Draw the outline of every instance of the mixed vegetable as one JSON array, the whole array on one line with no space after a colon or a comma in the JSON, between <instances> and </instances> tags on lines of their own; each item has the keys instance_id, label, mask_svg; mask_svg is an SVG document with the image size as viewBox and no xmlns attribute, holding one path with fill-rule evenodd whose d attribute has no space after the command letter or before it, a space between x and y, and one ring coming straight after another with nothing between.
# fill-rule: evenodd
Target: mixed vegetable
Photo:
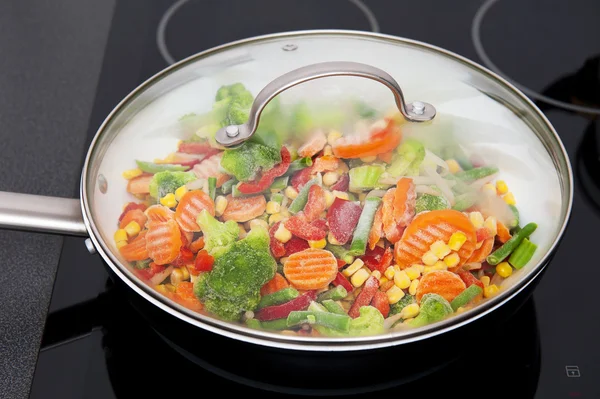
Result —
<instances>
[{"instance_id":1,"label":"mixed vegetable","mask_svg":"<svg viewBox=\"0 0 600 399\"><path fill-rule=\"evenodd\" d=\"M157 290L187 308L255 328L303 335L340 337L379 334L391 329L423 326L462 312L499 293L504 279L528 263L537 247L529 238L537 226L534 222L521 226L514 197L495 166L472 162L459 144L440 150L427 149L417 138L403 137L401 122L395 116L376 121L358 133L344 134L335 125L344 119L311 113L302 103L286 113L277 101L266 108L257 134L236 149L222 149L215 143L214 134L222 126L246 121L253 96L239 83L218 90L212 111L203 115L186 115L180 122L191 138L180 142L176 151L161 160L136 160L137 167L122 173L128 181L127 190L137 199L125 205L114 238L120 253L137 275ZM362 118L373 118L374 111L356 102L355 111Z\"/></svg>"}]
</instances>

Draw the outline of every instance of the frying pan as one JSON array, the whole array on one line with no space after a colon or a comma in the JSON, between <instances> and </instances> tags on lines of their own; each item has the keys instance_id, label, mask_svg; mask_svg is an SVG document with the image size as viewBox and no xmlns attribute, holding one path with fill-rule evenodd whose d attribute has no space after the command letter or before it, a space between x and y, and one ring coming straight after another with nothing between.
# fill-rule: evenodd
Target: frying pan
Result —
<instances>
[{"instance_id":1,"label":"frying pan","mask_svg":"<svg viewBox=\"0 0 600 399\"><path fill-rule=\"evenodd\" d=\"M114 275L146 301L186 323L230 338L261 345L294 350L323 351L367 350L421 341L462 327L494 311L531 287L548 263L567 226L573 201L572 171L566 151L550 122L527 97L499 76L461 56L425 43L387 35L350 31L324 31L289 32L256 37L227 44L196 54L169 67L144 82L119 103L99 128L90 146L83 166L79 200L0 192L0 228L90 237L85 241L89 251L99 253ZM247 124L224 128L216 134L222 145L236 145L251 136L259 122L261 111L274 96L296 85L317 88L319 97L340 96L339 86L348 87L366 101L381 102L392 91L395 105L407 121L402 128L409 133L427 134L430 129L446 128L460 131L461 137L472 148L498 166L518 199L523 221L536 221L539 225L535 239L539 249L527 266L503 281L500 294L461 314L423 327L371 336L335 338L285 335L252 329L189 310L165 297L137 277L120 255L112 239L121 205L130 201L120 172L130 167L131 160L164 155L164 148L173 148L178 139L171 134L173 124L180 116L197 109L209 110L218 86L242 81L256 96ZM316 79L325 83L320 86L304 83ZM315 91L298 94L315 96Z\"/></svg>"}]
</instances>

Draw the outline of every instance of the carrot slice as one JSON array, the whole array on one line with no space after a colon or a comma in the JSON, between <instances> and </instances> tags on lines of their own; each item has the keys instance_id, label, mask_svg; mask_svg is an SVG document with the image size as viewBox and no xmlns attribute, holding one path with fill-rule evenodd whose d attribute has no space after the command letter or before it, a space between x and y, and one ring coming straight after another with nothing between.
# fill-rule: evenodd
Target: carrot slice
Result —
<instances>
[{"instance_id":1,"label":"carrot slice","mask_svg":"<svg viewBox=\"0 0 600 399\"><path fill-rule=\"evenodd\" d=\"M501 243L505 243L512 237L508 228L502 222L498 221L497 222L497 236L499 240Z\"/></svg>"},{"instance_id":2,"label":"carrot slice","mask_svg":"<svg viewBox=\"0 0 600 399\"><path fill-rule=\"evenodd\" d=\"M382 198L382 213L383 231L386 237L390 242L394 243L400 240L402 236L403 230L396 221L394 217L394 209L393 207L396 189L397 188L390 188Z\"/></svg>"},{"instance_id":3,"label":"carrot slice","mask_svg":"<svg viewBox=\"0 0 600 399\"><path fill-rule=\"evenodd\" d=\"M421 278L416 291L416 297L417 301L421 300L422 296L428 293L434 293L440 295L450 302L459 294L466 289L466 286L462 279L456 274L445 270L438 270L426 274Z\"/></svg>"},{"instance_id":4,"label":"carrot slice","mask_svg":"<svg viewBox=\"0 0 600 399\"><path fill-rule=\"evenodd\" d=\"M297 152L300 157L311 157L318 153L318 152L322 150L327 143L327 139L324 133L319 130L312 135L305 143L305 144L298 148Z\"/></svg>"},{"instance_id":5,"label":"carrot slice","mask_svg":"<svg viewBox=\"0 0 600 399\"><path fill-rule=\"evenodd\" d=\"M401 240L395 244L395 258L396 262L402 269L422 262L421 259L424 253L428 251L431 244L439 240L447 242L454 232L461 231L467 236L467 240L462 246L458 252L460 259L459 266L463 264L472 254L475 248L476 238L475 229L467 216L461 212L454 210L435 210L417 215L406 229Z\"/></svg>"},{"instance_id":6,"label":"carrot slice","mask_svg":"<svg viewBox=\"0 0 600 399\"><path fill-rule=\"evenodd\" d=\"M149 188L150 182L154 176L151 174L144 174L130 180L127 185L127 191L132 194L149 194Z\"/></svg>"},{"instance_id":7,"label":"carrot slice","mask_svg":"<svg viewBox=\"0 0 600 399\"><path fill-rule=\"evenodd\" d=\"M135 261L148 259L149 255L146 246L146 237L147 230L142 230L135 239L130 242L119 249L122 256L128 261Z\"/></svg>"},{"instance_id":8,"label":"carrot slice","mask_svg":"<svg viewBox=\"0 0 600 399\"><path fill-rule=\"evenodd\" d=\"M170 220L163 223L155 223L150 226L146 235L146 247L149 256L157 265L165 265L175 260L179 254L182 243L180 231L179 227L176 221Z\"/></svg>"},{"instance_id":9,"label":"carrot slice","mask_svg":"<svg viewBox=\"0 0 600 399\"><path fill-rule=\"evenodd\" d=\"M121 220L119 224L119 228L122 229L126 226L133 221L137 222L142 229L145 226L147 218L143 211L139 209L135 209L127 212Z\"/></svg>"},{"instance_id":10,"label":"carrot slice","mask_svg":"<svg viewBox=\"0 0 600 399\"><path fill-rule=\"evenodd\" d=\"M489 238L485 239L482 243L481 247L479 249L475 249L472 254L466 262L467 263L480 263L484 261L488 255L492 252L494 244L494 236Z\"/></svg>"},{"instance_id":11,"label":"carrot slice","mask_svg":"<svg viewBox=\"0 0 600 399\"><path fill-rule=\"evenodd\" d=\"M225 182L231 179L231 176L221 171L220 166L221 159L223 155L223 152L219 152L219 153L211 156L201 161L201 163L194 165L192 170L196 177L200 179L208 179L208 177L216 177L216 188L220 187Z\"/></svg>"},{"instance_id":12,"label":"carrot slice","mask_svg":"<svg viewBox=\"0 0 600 399\"><path fill-rule=\"evenodd\" d=\"M383 234L382 210L382 206L381 205L376 212L374 219L373 224L369 233L368 242L369 249L372 250L374 249L377 243L381 238Z\"/></svg>"},{"instance_id":13,"label":"carrot slice","mask_svg":"<svg viewBox=\"0 0 600 399\"><path fill-rule=\"evenodd\" d=\"M165 222L169 220L173 220L175 216L175 212L174 212L169 208L165 206L161 205L152 205L146 209L145 214L147 218L147 224L150 225L153 223L160 223Z\"/></svg>"},{"instance_id":14,"label":"carrot slice","mask_svg":"<svg viewBox=\"0 0 600 399\"><path fill-rule=\"evenodd\" d=\"M249 197L242 197L234 198L230 195L227 196L228 202L227 206L222 215L223 221L233 220L237 222L245 222L255 218L263 214L266 208L266 201L264 196L260 195Z\"/></svg>"},{"instance_id":15,"label":"carrot slice","mask_svg":"<svg viewBox=\"0 0 600 399\"><path fill-rule=\"evenodd\" d=\"M200 212L205 209L213 216L215 215L214 201L203 191L201 190L194 190L186 193L180 200L175 212L175 219L182 230L190 232L196 232L201 231L201 227L197 224L196 219Z\"/></svg>"},{"instance_id":16,"label":"carrot slice","mask_svg":"<svg viewBox=\"0 0 600 399\"><path fill-rule=\"evenodd\" d=\"M175 291L172 295L172 299L176 302L187 308L195 311L199 311L203 309L203 305L195 295L193 291L193 283L189 282L180 282L176 287Z\"/></svg>"},{"instance_id":17,"label":"carrot slice","mask_svg":"<svg viewBox=\"0 0 600 399\"><path fill-rule=\"evenodd\" d=\"M203 249L205 244L203 235L197 239L195 240L190 243L189 248L193 253L196 253L202 249Z\"/></svg>"},{"instance_id":18,"label":"carrot slice","mask_svg":"<svg viewBox=\"0 0 600 399\"><path fill-rule=\"evenodd\" d=\"M334 155L340 158L358 158L378 155L389 152L396 148L400 142L402 137L400 129L391 119L385 128L370 133L368 137L364 138L350 137L343 137L335 141L332 147Z\"/></svg>"},{"instance_id":19,"label":"carrot slice","mask_svg":"<svg viewBox=\"0 0 600 399\"><path fill-rule=\"evenodd\" d=\"M262 296L271 294L285 288L289 287L288 281L279 273L275 273L275 277L261 287L260 293Z\"/></svg>"},{"instance_id":20,"label":"carrot slice","mask_svg":"<svg viewBox=\"0 0 600 399\"><path fill-rule=\"evenodd\" d=\"M312 167L312 173L316 173L320 172L333 171L339 168L340 162L339 158L331 155L325 155L315 159L314 163Z\"/></svg>"},{"instance_id":21,"label":"carrot slice","mask_svg":"<svg viewBox=\"0 0 600 399\"><path fill-rule=\"evenodd\" d=\"M285 262L283 270L285 276L291 285L298 289L305 290L311 290L325 288L334 280L338 272L337 261L333 254L327 250L309 248L303 251L297 252L289 256Z\"/></svg>"},{"instance_id":22,"label":"carrot slice","mask_svg":"<svg viewBox=\"0 0 600 399\"><path fill-rule=\"evenodd\" d=\"M401 178L397 183L397 185L394 196L393 209L393 217L397 224L401 226L407 226L415 215L416 195L415 186L412 179L406 178Z\"/></svg>"}]
</instances>

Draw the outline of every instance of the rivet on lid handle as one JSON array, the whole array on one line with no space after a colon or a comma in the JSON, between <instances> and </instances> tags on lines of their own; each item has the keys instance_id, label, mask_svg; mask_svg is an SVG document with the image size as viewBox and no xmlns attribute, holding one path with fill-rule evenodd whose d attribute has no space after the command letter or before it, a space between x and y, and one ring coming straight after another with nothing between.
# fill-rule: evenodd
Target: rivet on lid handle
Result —
<instances>
[{"instance_id":1,"label":"rivet on lid handle","mask_svg":"<svg viewBox=\"0 0 600 399\"><path fill-rule=\"evenodd\" d=\"M392 91L398 108L406 120L414 122L423 122L432 120L436 114L434 106L426 102L418 101L406 104L401 88L391 75L380 69L366 64L342 61L335 61L308 65L289 72L273 80L258 93L251 107L248 120L245 124L227 126L218 130L215 137L217 142L222 146L229 147L239 145L251 137L257 128L261 113L269 102L278 94L301 83L325 77L338 76L353 76L371 79L382 83Z\"/></svg>"}]
</instances>

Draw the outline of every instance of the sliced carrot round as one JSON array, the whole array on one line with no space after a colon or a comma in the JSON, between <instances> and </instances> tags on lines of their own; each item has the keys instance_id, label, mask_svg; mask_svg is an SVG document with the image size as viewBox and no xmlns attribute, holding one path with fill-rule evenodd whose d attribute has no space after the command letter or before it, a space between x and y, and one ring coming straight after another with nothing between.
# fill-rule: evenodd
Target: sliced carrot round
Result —
<instances>
[{"instance_id":1,"label":"sliced carrot round","mask_svg":"<svg viewBox=\"0 0 600 399\"><path fill-rule=\"evenodd\" d=\"M315 159L314 163L312 167L312 172L314 173L332 171L337 170L340 164L340 160L336 157L331 155L324 155Z\"/></svg>"},{"instance_id":2,"label":"sliced carrot round","mask_svg":"<svg viewBox=\"0 0 600 399\"><path fill-rule=\"evenodd\" d=\"M179 254L182 242L179 226L174 220L170 220L162 223L155 223L150 226L146 235L146 247L149 256L157 265L165 265L175 260Z\"/></svg>"},{"instance_id":3,"label":"sliced carrot round","mask_svg":"<svg viewBox=\"0 0 600 399\"><path fill-rule=\"evenodd\" d=\"M393 213L394 219L399 226L407 226L415 215L416 195L415 186L412 179L408 178L401 178L397 183L397 185L394 196L393 209Z\"/></svg>"},{"instance_id":4,"label":"sliced carrot round","mask_svg":"<svg viewBox=\"0 0 600 399\"><path fill-rule=\"evenodd\" d=\"M289 287L288 281L279 273L275 273L275 277L261 287L260 293L262 296L271 294L285 288Z\"/></svg>"},{"instance_id":5,"label":"sliced carrot round","mask_svg":"<svg viewBox=\"0 0 600 399\"><path fill-rule=\"evenodd\" d=\"M119 223L119 228L123 228L133 221L137 222L140 226L142 228L145 226L147 218L143 211L139 209L135 209L127 212L123 217Z\"/></svg>"},{"instance_id":6,"label":"sliced carrot round","mask_svg":"<svg viewBox=\"0 0 600 399\"><path fill-rule=\"evenodd\" d=\"M474 250L472 254L466 262L467 263L479 263L483 262L492 251L493 249L495 237L491 237L483 240L482 244L480 248Z\"/></svg>"},{"instance_id":7,"label":"sliced carrot round","mask_svg":"<svg viewBox=\"0 0 600 399\"><path fill-rule=\"evenodd\" d=\"M311 157L318 153L318 152L322 150L327 143L327 139L325 135L322 131L318 131L308 138L308 140L299 148L298 148L297 152L300 157Z\"/></svg>"},{"instance_id":8,"label":"sliced carrot round","mask_svg":"<svg viewBox=\"0 0 600 399\"><path fill-rule=\"evenodd\" d=\"M394 243L400 240L402 236L404 230L396 221L394 215L394 203L396 188L391 188L384 195L382 199L382 213L383 231L386 237L390 242Z\"/></svg>"},{"instance_id":9,"label":"sliced carrot round","mask_svg":"<svg viewBox=\"0 0 600 399\"><path fill-rule=\"evenodd\" d=\"M228 202L227 206L222 215L223 221L233 220L237 222L245 222L255 218L263 214L266 208L266 201L264 196L260 195L249 197L243 197L233 198L230 194L227 198Z\"/></svg>"},{"instance_id":10,"label":"sliced carrot round","mask_svg":"<svg viewBox=\"0 0 600 399\"><path fill-rule=\"evenodd\" d=\"M467 216L461 212L454 210L435 210L420 214L414 218L404 232L402 239L395 244L395 258L396 262L402 269L421 262L422 255L429 250L430 245L439 240L447 243L453 233L460 231L466 235L467 239L458 252L460 259L459 265L463 265L472 254L475 248L476 238L476 233L474 227Z\"/></svg>"},{"instance_id":11,"label":"sliced carrot round","mask_svg":"<svg viewBox=\"0 0 600 399\"><path fill-rule=\"evenodd\" d=\"M512 237L510 232L506 225L499 221L497 221L497 236L499 240L501 243L505 243L507 241Z\"/></svg>"},{"instance_id":12,"label":"sliced carrot round","mask_svg":"<svg viewBox=\"0 0 600 399\"><path fill-rule=\"evenodd\" d=\"M426 274L421 278L416 291L416 297L417 301L421 300L422 296L428 293L434 293L440 295L450 302L459 294L466 289L466 286L462 279L456 274L445 270L438 270Z\"/></svg>"},{"instance_id":13,"label":"sliced carrot round","mask_svg":"<svg viewBox=\"0 0 600 399\"><path fill-rule=\"evenodd\" d=\"M338 271L337 262L335 256L330 252L325 250L310 248L290 255L285 262L283 270L285 276L291 285L300 290L311 290L325 288L336 278Z\"/></svg>"},{"instance_id":14,"label":"sliced carrot round","mask_svg":"<svg viewBox=\"0 0 600 399\"><path fill-rule=\"evenodd\" d=\"M153 177L153 174L144 174L139 176L128 181L127 187L127 191L132 194L136 195L141 194L149 194L149 189L150 183Z\"/></svg>"},{"instance_id":15,"label":"sliced carrot round","mask_svg":"<svg viewBox=\"0 0 600 399\"><path fill-rule=\"evenodd\" d=\"M180 200L175 212L175 219L182 230L190 232L195 232L202 231L196 220L201 211L205 209L213 216L215 215L214 201L202 190L194 190L186 193Z\"/></svg>"},{"instance_id":16,"label":"sliced carrot round","mask_svg":"<svg viewBox=\"0 0 600 399\"><path fill-rule=\"evenodd\" d=\"M355 137L343 137L335 141L332 147L334 155L340 158L359 158L379 155L391 151L397 147L401 140L402 136L400 128L394 122L390 120L385 128L371 133L368 137L359 140Z\"/></svg>"},{"instance_id":17,"label":"sliced carrot round","mask_svg":"<svg viewBox=\"0 0 600 399\"><path fill-rule=\"evenodd\" d=\"M153 223L160 223L165 222L169 220L173 220L175 216L175 212L169 208L165 206L161 205L152 205L145 210L145 214L147 218L147 224L149 225Z\"/></svg>"},{"instance_id":18,"label":"sliced carrot round","mask_svg":"<svg viewBox=\"0 0 600 399\"><path fill-rule=\"evenodd\" d=\"M381 238L383 234L382 210L382 206L381 205L376 212L374 219L373 224L369 233L368 242L369 249L373 250L378 242Z\"/></svg>"},{"instance_id":19,"label":"sliced carrot round","mask_svg":"<svg viewBox=\"0 0 600 399\"><path fill-rule=\"evenodd\" d=\"M149 255L146 246L146 237L147 230L142 230L135 239L120 248L119 250L122 256L128 261L135 261L148 259Z\"/></svg>"}]
</instances>

